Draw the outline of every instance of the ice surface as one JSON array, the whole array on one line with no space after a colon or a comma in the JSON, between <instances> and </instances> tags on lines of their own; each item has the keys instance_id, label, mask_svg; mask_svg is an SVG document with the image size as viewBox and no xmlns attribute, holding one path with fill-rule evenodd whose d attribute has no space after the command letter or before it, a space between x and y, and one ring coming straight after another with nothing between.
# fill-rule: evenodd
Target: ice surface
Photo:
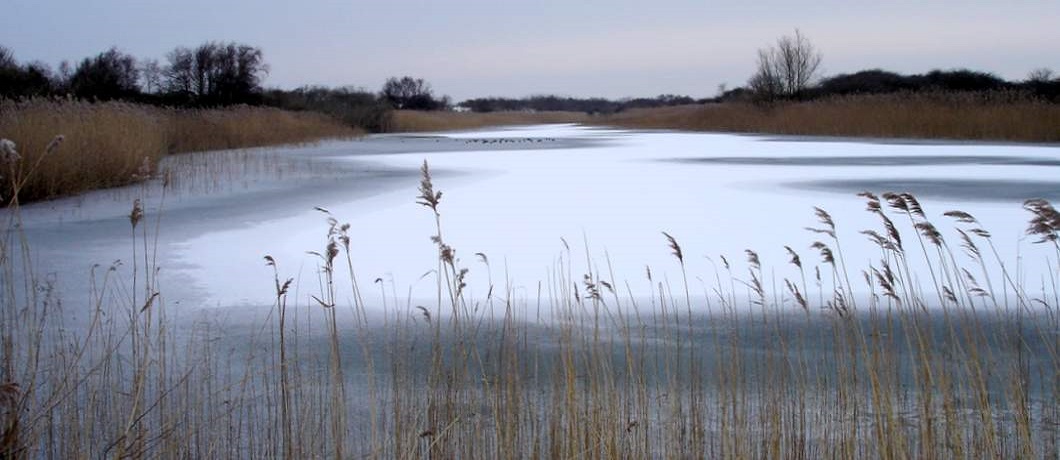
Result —
<instances>
[{"instance_id":1,"label":"ice surface","mask_svg":"<svg viewBox=\"0 0 1060 460\"><path fill-rule=\"evenodd\" d=\"M1030 287L1040 285L1051 277L1044 252L1023 234L1029 214L1020 207L1022 200L1059 188L1056 147L963 143L883 143L854 140L828 141L741 135L608 130L569 125L549 125L433 135L385 136L305 147L254 150L232 159L230 151L197 156L204 164L214 161L221 172L199 173L215 180L189 183L162 201L158 183L29 206L23 210L24 226L32 241L38 270L54 274L70 304L86 294L90 266L124 260L121 270L129 270L133 242L127 215L133 199L142 196L148 207L147 225L155 225L161 203L157 258L166 302L192 307L267 306L273 302L273 274L261 258L268 253L278 261L281 276L296 277L300 302L319 293L317 258L306 251L324 252L328 227L321 206L342 223L349 223L355 271L371 305L379 307L377 278L402 298L429 299L436 290L428 271L437 268L433 214L416 203L419 167L425 159L435 174L434 187L444 193L440 207L443 236L469 271L470 296L482 299L492 283L500 294L509 279L513 295L534 304L539 292L547 292L558 268L569 263L576 281L590 269L601 279L637 295L648 295L655 285L645 277L648 266L656 279L680 288L681 271L661 232L672 234L681 245L693 294L710 292L723 254L738 278L746 278L745 248L759 252L769 289L797 275L782 247L791 245L808 265L820 259L808 245L825 236L803 230L818 225L812 208L817 205L833 214L851 277L881 256L859 231L879 228L878 218L864 211L864 200L855 196L859 190L919 192L926 212L959 254L958 240L943 212L957 208L974 214L992 234L999 250L1013 268L1021 254L1021 274ZM908 242L916 235L894 215ZM489 256L489 268L475 254ZM504 139L512 142L471 142Z\"/></svg>"}]
</instances>

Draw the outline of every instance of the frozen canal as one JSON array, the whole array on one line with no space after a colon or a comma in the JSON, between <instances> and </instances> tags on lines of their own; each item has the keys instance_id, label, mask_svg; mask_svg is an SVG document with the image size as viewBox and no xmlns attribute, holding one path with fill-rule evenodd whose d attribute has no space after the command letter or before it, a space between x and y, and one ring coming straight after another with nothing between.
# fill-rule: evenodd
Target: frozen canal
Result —
<instances>
[{"instance_id":1,"label":"frozen canal","mask_svg":"<svg viewBox=\"0 0 1060 460\"><path fill-rule=\"evenodd\" d=\"M118 274L131 271L134 244L143 267L143 226L136 241L127 215L137 197L145 202L149 263L157 265L161 291L170 308L266 307L274 302L273 271L262 262L266 254L278 261L281 277L295 277L299 304L318 293L318 258L306 252L326 250L328 224L317 207L326 209L341 223L349 223L355 270L369 305L380 308L380 286L393 298L432 298L436 287L425 273L437 267L433 213L416 203L422 161L430 163L436 189L443 192L440 209L444 237L468 271L469 296L483 299L491 283L532 305L559 268L569 263L575 281L590 269L628 295L650 293L646 266L658 281L680 284L681 271L661 232L672 234L682 247L693 293L709 291L724 255L738 277L746 273L745 248L759 253L768 285L781 286L783 278L798 276L783 246L792 246L810 266L821 259L809 244L826 236L803 229L818 226L814 205L833 214L851 277L880 259L880 252L858 231L881 228L879 218L866 212L859 190L914 192L957 256L962 257L952 221L941 213L955 208L974 214L992 234L1000 253L1019 273L1030 290L1049 283L1049 259L1055 254L1024 234L1030 214L1020 206L1028 198L1060 199L1060 149L1056 146L931 142L896 142L741 135L603 130L568 124L427 135L386 135L310 146L173 156L167 160L170 182L163 195L161 177L149 184L26 206L22 216L38 272L47 274L68 306L86 302L94 264L104 270L119 261ZM917 240L904 215L893 215L907 241ZM476 253L488 256L488 267Z\"/></svg>"}]
</instances>

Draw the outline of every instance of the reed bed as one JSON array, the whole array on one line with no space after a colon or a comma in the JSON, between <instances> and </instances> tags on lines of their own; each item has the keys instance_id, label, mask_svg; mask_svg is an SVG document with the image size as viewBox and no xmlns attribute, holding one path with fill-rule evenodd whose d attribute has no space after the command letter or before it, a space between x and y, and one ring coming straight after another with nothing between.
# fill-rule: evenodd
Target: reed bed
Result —
<instances>
[{"instance_id":1,"label":"reed bed","mask_svg":"<svg viewBox=\"0 0 1060 460\"><path fill-rule=\"evenodd\" d=\"M302 143L333 137L349 137L365 133L361 130L351 128L323 114L312 112L295 112L272 108L243 106L220 110L185 110L173 111L169 116L168 136L170 153L178 153Z\"/></svg>"},{"instance_id":2,"label":"reed bed","mask_svg":"<svg viewBox=\"0 0 1060 460\"><path fill-rule=\"evenodd\" d=\"M25 177L25 182L18 194L19 200L30 201L71 194L90 189L111 187L129 184L145 161L150 165L155 164L167 151L167 122L161 111L138 105L123 103L108 103L98 104L76 101L58 101L38 99L25 102L0 101L0 136L16 143L23 158L8 171L0 181L4 198L12 198L12 182ZM45 155L47 147L57 134L64 135L63 147Z\"/></svg>"},{"instance_id":3,"label":"reed bed","mask_svg":"<svg viewBox=\"0 0 1060 460\"><path fill-rule=\"evenodd\" d=\"M33 99L26 101L0 101L0 137L13 141L20 149L22 161L0 174L0 196L11 199L14 182L21 182L18 198L24 202L48 199L95 189L124 185L142 179L147 171L156 169L158 161L166 154L219 149L228 149L315 141L327 137L353 136L359 133L323 115L244 106L214 110L185 110L165 109L120 102L96 103L70 100ZM57 134L63 135L63 147L49 154L43 155Z\"/></svg>"},{"instance_id":4,"label":"reed bed","mask_svg":"<svg viewBox=\"0 0 1060 460\"><path fill-rule=\"evenodd\" d=\"M902 94L898 95L869 95L838 97L812 101L757 105L749 103L725 103L632 110L595 119L591 123L633 128L672 129L802 135L979 140L1033 142L1060 142L1060 105L1028 99L1010 94Z\"/></svg>"},{"instance_id":5,"label":"reed bed","mask_svg":"<svg viewBox=\"0 0 1060 460\"><path fill-rule=\"evenodd\" d=\"M530 295L520 294L508 280L491 288L485 297L473 297L464 289L469 276L501 279L485 253L465 262L443 233L445 206L425 162L418 201L437 223L429 229L439 257L429 276L438 285L436 302L417 305L380 280L370 284L355 271L356 230L322 209L321 245L313 249L319 278L312 287L292 285L293 262L264 257L274 271L275 301L258 323L239 329L206 317L191 327L176 327L150 257L158 222L135 201L130 212L132 263L96 270L89 308L78 307L80 322L67 324L64 304L50 294L48 277L37 277L16 224L4 233L0 253L3 262L0 364L0 457L15 458L703 458L1055 458L1060 452L1060 321L1056 288L1046 292L1025 284L1008 257L993 250L992 236L971 215L955 210L944 217L963 232L955 246L943 239L914 196L906 194L861 195L880 227L864 232L880 248L880 261L864 268L845 264L833 217L818 209L812 256L792 250L785 266L764 266L753 250L734 260L721 259L715 274L685 273L685 250L677 237L660 234L659 251L671 251L678 280L645 274L617 274L568 249L559 251L549 277ZM1060 215L1047 201L1027 201L1031 235L1044 243L1033 249L1056 264ZM646 283L653 288L649 296L625 294L628 283ZM698 275L705 279L701 292L688 281ZM922 261L931 273L911 272ZM1056 270L1044 286L1056 286Z\"/></svg>"},{"instance_id":6,"label":"reed bed","mask_svg":"<svg viewBox=\"0 0 1060 460\"><path fill-rule=\"evenodd\" d=\"M590 117L584 113L568 112L501 112L479 113L462 112L397 110L393 114L386 129L389 132L424 132L462 130L498 126L523 125L549 123L579 123L587 121Z\"/></svg>"}]
</instances>

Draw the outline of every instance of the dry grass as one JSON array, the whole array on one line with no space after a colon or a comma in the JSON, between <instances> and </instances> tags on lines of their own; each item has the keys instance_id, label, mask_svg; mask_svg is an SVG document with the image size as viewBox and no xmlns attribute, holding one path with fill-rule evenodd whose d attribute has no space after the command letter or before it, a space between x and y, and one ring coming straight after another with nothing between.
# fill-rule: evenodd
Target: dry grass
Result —
<instances>
[{"instance_id":1,"label":"dry grass","mask_svg":"<svg viewBox=\"0 0 1060 460\"><path fill-rule=\"evenodd\" d=\"M633 110L597 119L592 123L634 128L673 129L803 135L984 140L1040 142L1060 142L1060 105L1033 101L1002 95L888 95L842 97L802 103L781 103L769 108L746 103L729 103Z\"/></svg>"},{"instance_id":2,"label":"dry grass","mask_svg":"<svg viewBox=\"0 0 1060 460\"><path fill-rule=\"evenodd\" d=\"M617 274L588 264L589 255L560 250L550 277L530 296L508 281L475 298L463 289L470 274L494 279L487 255L462 263L443 231L444 203L425 163L417 200L436 220L429 232L437 247L437 303L417 306L378 280L369 294L354 271L351 228L327 213L318 258L318 280L300 288L286 279L295 264L265 258L275 270L275 304L263 323L242 330L206 321L189 330L175 328L155 275L152 220L138 199L131 214L132 254L125 266L97 272L84 324L64 324L63 303L51 296L47 277L37 277L16 220L0 240L0 331L0 458L555 458L1057 458L1060 423L1060 326L1055 279L1043 281L1052 291L1029 287L993 248L992 237L968 213L947 212L966 236L956 251L941 239L914 197L904 194L862 195L880 227L866 234L879 245L881 260L869 266L846 266L832 216L817 209L819 263L792 252L789 266L764 266L752 250L743 263L722 259L716 273L686 274L680 240L666 233L658 239L660 251L672 251L683 278L678 286L646 274ZM1047 242L1021 258L1044 256L1057 261L1060 215L1047 201L1028 202L1034 236ZM620 279L653 287L648 297L624 296ZM690 275L703 275L702 294L689 289ZM926 264L928 273L909 271L913 263Z\"/></svg>"},{"instance_id":3,"label":"dry grass","mask_svg":"<svg viewBox=\"0 0 1060 460\"><path fill-rule=\"evenodd\" d=\"M177 153L224 149L229 149L309 142L325 138L357 135L364 132L352 129L325 115L313 112L294 112L271 108L240 106L221 110L183 110L170 113L168 127L169 153Z\"/></svg>"},{"instance_id":4,"label":"dry grass","mask_svg":"<svg viewBox=\"0 0 1060 460\"><path fill-rule=\"evenodd\" d=\"M400 110L394 112L387 131L392 132L422 132L445 131L471 129L495 126L526 125L548 123L579 123L587 121L590 117L584 113L568 112L503 112L481 113L433 111L420 111Z\"/></svg>"},{"instance_id":5,"label":"dry grass","mask_svg":"<svg viewBox=\"0 0 1060 460\"><path fill-rule=\"evenodd\" d=\"M268 108L237 107L220 110L169 110L118 102L94 103L75 101L36 99L22 102L0 101L0 137L16 142L23 158L14 168L0 173L0 195L11 198L13 181L25 180L18 197L24 202L51 198L131 183L143 175L137 173L146 164L151 170L165 154L204 150L238 148L313 141L321 138L356 135L355 131L319 114L287 112ZM63 146L44 156L45 149L58 133L64 136Z\"/></svg>"},{"instance_id":6,"label":"dry grass","mask_svg":"<svg viewBox=\"0 0 1060 460\"><path fill-rule=\"evenodd\" d=\"M90 189L112 187L130 183L145 159L152 165L165 154L168 139L166 118L161 111L142 106L122 103L95 104L73 101L34 100L29 102L0 101L0 136L16 142L23 159L17 166L0 181L5 199L12 196L12 181L22 178L26 180L19 197L23 202L71 194ZM65 137L63 145L50 154L44 155L47 146L58 133Z\"/></svg>"}]
</instances>

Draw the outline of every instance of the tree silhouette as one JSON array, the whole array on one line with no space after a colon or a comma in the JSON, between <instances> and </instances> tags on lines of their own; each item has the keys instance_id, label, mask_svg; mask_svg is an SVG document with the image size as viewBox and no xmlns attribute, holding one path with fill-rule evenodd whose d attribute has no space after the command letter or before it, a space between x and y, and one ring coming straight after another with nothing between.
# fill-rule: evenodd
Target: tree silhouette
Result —
<instances>
[{"instance_id":1,"label":"tree silhouette","mask_svg":"<svg viewBox=\"0 0 1060 460\"><path fill-rule=\"evenodd\" d=\"M750 78L748 85L759 100L770 101L780 98L799 98L810 88L817 78L822 59L822 55L810 41L797 29L793 36L784 36L778 39L775 46L759 50L756 73Z\"/></svg>"},{"instance_id":2,"label":"tree silhouette","mask_svg":"<svg viewBox=\"0 0 1060 460\"><path fill-rule=\"evenodd\" d=\"M70 89L76 97L103 100L129 98L135 96L139 93L138 79L139 73L136 63L136 59L132 56L121 52L116 48L112 48L92 58L86 58L79 64L71 77L70 84Z\"/></svg>"}]
</instances>

